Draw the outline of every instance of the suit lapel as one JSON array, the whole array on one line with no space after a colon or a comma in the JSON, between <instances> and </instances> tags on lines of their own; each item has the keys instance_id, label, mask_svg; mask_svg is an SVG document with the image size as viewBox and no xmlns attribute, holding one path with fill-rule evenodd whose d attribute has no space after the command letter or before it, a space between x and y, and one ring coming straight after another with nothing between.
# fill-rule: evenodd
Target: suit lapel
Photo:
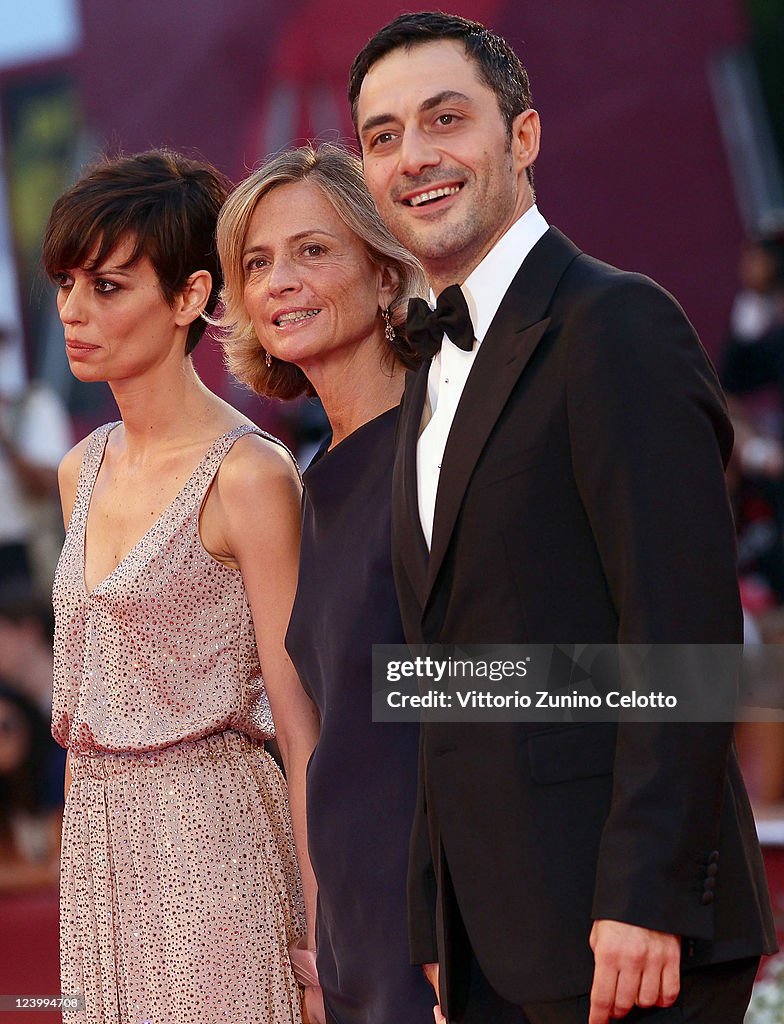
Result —
<instances>
[{"instance_id":1,"label":"suit lapel","mask_svg":"<svg viewBox=\"0 0 784 1024\"><path fill-rule=\"evenodd\" d=\"M556 229L550 228L530 252L511 284L482 343L460 399L447 441L439 481L423 611L431 592L445 556L468 483L489 436L515 385L541 340L550 322L545 316L556 287L565 270L579 253L578 249ZM415 483L416 437L413 446L413 466Z\"/></svg>"},{"instance_id":2,"label":"suit lapel","mask_svg":"<svg viewBox=\"0 0 784 1024\"><path fill-rule=\"evenodd\" d=\"M419 430L427 389L429 362L407 377L405 393L403 397L393 471L392 491L393 495L393 541L420 603L424 599L427 571L428 549L422 529L419 512L416 468L417 464L416 453Z\"/></svg>"}]
</instances>

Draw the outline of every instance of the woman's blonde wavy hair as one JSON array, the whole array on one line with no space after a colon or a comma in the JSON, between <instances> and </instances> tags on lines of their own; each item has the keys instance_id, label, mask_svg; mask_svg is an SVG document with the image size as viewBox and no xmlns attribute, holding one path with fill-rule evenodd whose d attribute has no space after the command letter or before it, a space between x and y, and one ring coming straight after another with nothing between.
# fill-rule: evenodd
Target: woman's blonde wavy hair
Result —
<instances>
[{"instance_id":1,"label":"woman's blonde wavy hair","mask_svg":"<svg viewBox=\"0 0 784 1024\"><path fill-rule=\"evenodd\" d=\"M308 181L320 189L347 227L362 240L371 259L377 266L390 266L396 273L399 283L389 308L395 336L389 347L392 358L410 368L417 366L417 358L408 346L401 326L405 322L408 298L428 294L424 274L418 261L391 235L378 214L364 180L361 162L342 146L324 143L286 150L270 158L231 193L220 214L217 229L217 248L223 270L222 315L216 322L223 332L222 341L227 368L239 380L258 394L283 399L314 393L309 381L297 366L273 358L271 367L266 365L265 354L244 304L245 278L243 256L250 221L260 200L281 185Z\"/></svg>"}]
</instances>

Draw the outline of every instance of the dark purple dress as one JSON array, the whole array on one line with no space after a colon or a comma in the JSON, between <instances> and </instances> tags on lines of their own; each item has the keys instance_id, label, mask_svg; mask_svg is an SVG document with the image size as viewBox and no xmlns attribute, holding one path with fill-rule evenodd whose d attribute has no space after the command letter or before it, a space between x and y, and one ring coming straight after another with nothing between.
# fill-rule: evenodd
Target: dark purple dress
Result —
<instances>
[{"instance_id":1,"label":"dark purple dress","mask_svg":"<svg viewBox=\"0 0 784 1024\"><path fill-rule=\"evenodd\" d=\"M372 643L404 643L392 576L390 528L393 439L398 409L392 409L360 427L331 451L322 448L305 474L303 533L298 589L287 637L287 647L305 687L321 713L321 735L308 769L309 849L319 886L317 925L318 965L329 1021L338 1024L432 1024L434 996L419 967L409 965L406 901L407 851L416 793L418 726L411 724L383 724L371 722L371 665Z\"/></svg>"}]
</instances>

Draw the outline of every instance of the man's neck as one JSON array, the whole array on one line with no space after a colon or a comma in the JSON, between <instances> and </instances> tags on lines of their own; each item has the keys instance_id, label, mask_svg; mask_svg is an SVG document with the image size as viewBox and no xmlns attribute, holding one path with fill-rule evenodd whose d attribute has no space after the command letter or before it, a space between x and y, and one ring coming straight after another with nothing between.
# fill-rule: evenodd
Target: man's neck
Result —
<instances>
[{"instance_id":1,"label":"man's neck","mask_svg":"<svg viewBox=\"0 0 784 1024\"><path fill-rule=\"evenodd\" d=\"M514 224L534 205L535 200L529 188L521 196L511 215L498 225L488 238L469 245L458 253L453 253L443 259L422 261L428 281L434 295L438 296L448 286L454 284L462 285Z\"/></svg>"}]
</instances>

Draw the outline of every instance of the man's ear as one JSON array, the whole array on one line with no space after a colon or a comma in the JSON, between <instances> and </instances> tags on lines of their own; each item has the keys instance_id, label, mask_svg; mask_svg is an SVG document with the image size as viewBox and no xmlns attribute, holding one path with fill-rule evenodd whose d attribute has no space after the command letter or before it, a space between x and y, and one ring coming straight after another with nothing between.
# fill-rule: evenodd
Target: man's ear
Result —
<instances>
[{"instance_id":1,"label":"man's ear","mask_svg":"<svg viewBox=\"0 0 784 1024\"><path fill-rule=\"evenodd\" d=\"M174 310L176 323L180 326L187 326L195 320L204 310L209 299L212 288L212 278L209 272L205 270L199 270L190 275L183 288L176 297Z\"/></svg>"},{"instance_id":2,"label":"man's ear","mask_svg":"<svg viewBox=\"0 0 784 1024\"><path fill-rule=\"evenodd\" d=\"M541 129L539 116L536 110L530 108L517 115L512 124L511 141L512 153L518 175L535 162L539 152Z\"/></svg>"}]
</instances>

